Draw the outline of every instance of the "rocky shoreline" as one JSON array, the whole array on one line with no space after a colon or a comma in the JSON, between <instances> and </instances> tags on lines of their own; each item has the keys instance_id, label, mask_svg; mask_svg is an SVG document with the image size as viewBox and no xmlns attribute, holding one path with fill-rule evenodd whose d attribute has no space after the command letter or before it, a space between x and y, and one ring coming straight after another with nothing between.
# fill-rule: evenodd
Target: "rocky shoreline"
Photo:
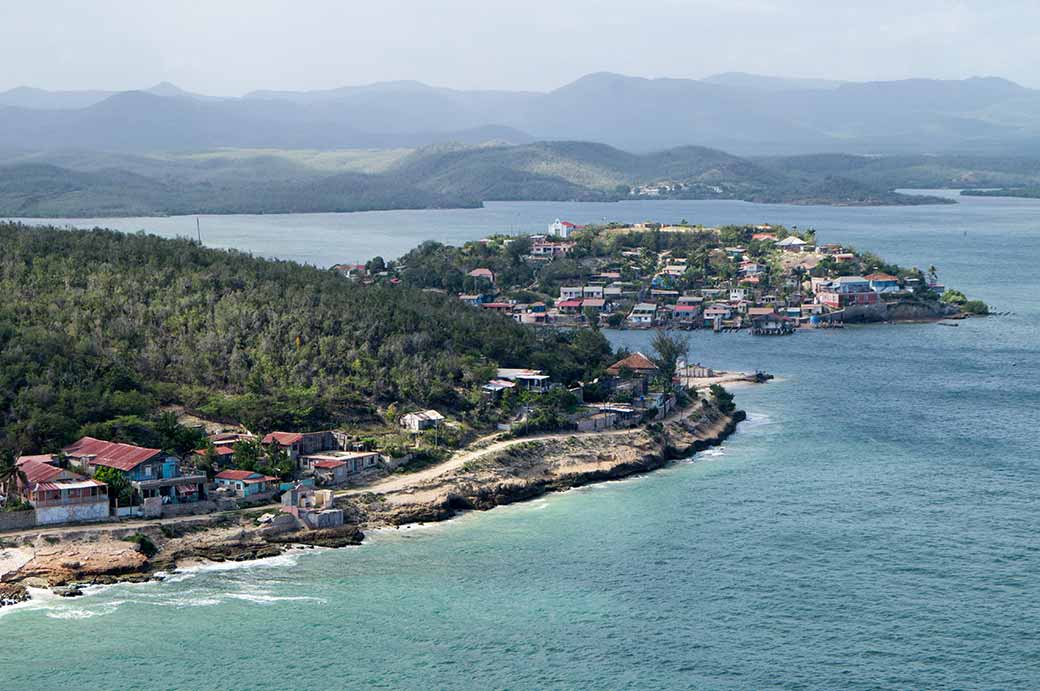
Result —
<instances>
[{"instance_id":1,"label":"rocky shoreline","mask_svg":"<svg viewBox=\"0 0 1040 691\"><path fill-rule=\"evenodd\" d=\"M81 586L162 579L163 574L189 563L251 560L275 556L298 546L342 547L361 544L366 529L448 520L463 511L489 509L576 487L646 473L724 441L746 417L743 410L725 414L710 402L700 399L669 420L626 430L595 434L558 435L528 441L521 439L507 448L481 455L452 472L384 494L358 493L336 498L350 522L341 528L323 530L301 530L293 517L283 514L258 525L259 511L221 516L205 523L148 525L142 528L104 528L62 536L60 531L39 534L18 544L0 540L0 606L21 603L30 598L26 587L49 587L62 596L78 596Z\"/></svg>"}]
</instances>

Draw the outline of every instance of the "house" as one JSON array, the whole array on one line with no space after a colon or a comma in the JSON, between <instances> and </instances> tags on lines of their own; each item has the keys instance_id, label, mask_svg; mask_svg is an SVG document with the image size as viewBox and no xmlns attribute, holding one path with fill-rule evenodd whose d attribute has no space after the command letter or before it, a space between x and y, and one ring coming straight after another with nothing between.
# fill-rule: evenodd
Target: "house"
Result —
<instances>
[{"instance_id":1,"label":"house","mask_svg":"<svg viewBox=\"0 0 1040 691\"><path fill-rule=\"evenodd\" d=\"M577 299L581 299L583 296L584 290L583 286L561 286L559 298L562 301Z\"/></svg>"},{"instance_id":2,"label":"house","mask_svg":"<svg viewBox=\"0 0 1040 691\"><path fill-rule=\"evenodd\" d=\"M511 314L513 310L513 306L511 303L503 302L487 302L480 305L480 308L502 314Z\"/></svg>"},{"instance_id":3,"label":"house","mask_svg":"<svg viewBox=\"0 0 1040 691\"><path fill-rule=\"evenodd\" d=\"M566 221L562 221L558 218L553 223L548 224L548 233L565 239L575 230L579 229L579 227L572 223Z\"/></svg>"},{"instance_id":4,"label":"house","mask_svg":"<svg viewBox=\"0 0 1040 691\"><path fill-rule=\"evenodd\" d=\"M729 291L729 301L732 303L738 303L747 300L748 296L748 288L734 288Z\"/></svg>"},{"instance_id":5,"label":"house","mask_svg":"<svg viewBox=\"0 0 1040 691\"><path fill-rule=\"evenodd\" d=\"M496 400L501 397L505 391L515 389L517 383L501 379L492 379L481 387L484 395Z\"/></svg>"},{"instance_id":6,"label":"house","mask_svg":"<svg viewBox=\"0 0 1040 691\"><path fill-rule=\"evenodd\" d=\"M231 432L224 432L208 435L207 440L217 446L226 446L230 447L235 444L241 441L251 441L256 439L257 436L247 433L233 431Z\"/></svg>"},{"instance_id":7,"label":"house","mask_svg":"<svg viewBox=\"0 0 1040 691\"><path fill-rule=\"evenodd\" d=\"M650 377L656 376L660 369L647 356L640 352L636 352L615 363L606 369L607 374L613 376L619 376L624 370L639 376Z\"/></svg>"},{"instance_id":8,"label":"house","mask_svg":"<svg viewBox=\"0 0 1040 691\"><path fill-rule=\"evenodd\" d=\"M879 303L879 295L871 289L869 281L862 277L854 276L842 276L831 281L829 286L821 289L817 296L817 301L832 309L842 309L851 305L873 305Z\"/></svg>"},{"instance_id":9,"label":"house","mask_svg":"<svg viewBox=\"0 0 1040 691\"><path fill-rule=\"evenodd\" d=\"M728 305L717 303L706 306L703 311L704 326L712 328L724 321L732 318L732 308Z\"/></svg>"},{"instance_id":10,"label":"house","mask_svg":"<svg viewBox=\"0 0 1040 691\"><path fill-rule=\"evenodd\" d=\"M344 435L331 431L323 431L299 433L289 432L280 432L276 431L265 435L262 440L262 444L266 446L274 445L285 451L292 460L296 461L300 456L326 450L340 448L344 440Z\"/></svg>"},{"instance_id":11,"label":"house","mask_svg":"<svg viewBox=\"0 0 1040 691\"><path fill-rule=\"evenodd\" d=\"M312 462L312 469L315 477L321 485L328 486L342 484L348 480L350 473L350 467L346 461L340 460L327 459Z\"/></svg>"},{"instance_id":12,"label":"house","mask_svg":"<svg viewBox=\"0 0 1040 691\"><path fill-rule=\"evenodd\" d=\"M413 433L418 433L424 430L439 427L444 421L444 416L435 410L428 410L424 411L416 412L405 414L400 420L400 426Z\"/></svg>"},{"instance_id":13,"label":"house","mask_svg":"<svg viewBox=\"0 0 1040 691\"><path fill-rule=\"evenodd\" d=\"M23 456L16 463L25 476L25 482L19 481L19 491L23 500L34 507L36 525L44 525L105 520L110 514L110 508L107 484L60 467L51 457Z\"/></svg>"},{"instance_id":14,"label":"house","mask_svg":"<svg viewBox=\"0 0 1040 691\"><path fill-rule=\"evenodd\" d=\"M588 309L598 313L601 312L607 311L607 304L605 300L601 298L586 298L581 301L582 309L584 310Z\"/></svg>"},{"instance_id":15,"label":"house","mask_svg":"<svg viewBox=\"0 0 1040 691\"><path fill-rule=\"evenodd\" d=\"M671 307L672 311L672 321L681 326L692 326L699 321L701 314L701 307L696 304L684 304L680 303Z\"/></svg>"},{"instance_id":16,"label":"house","mask_svg":"<svg viewBox=\"0 0 1040 691\"><path fill-rule=\"evenodd\" d=\"M458 297L461 301L472 306L479 306L483 303L491 301L491 297L484 294L459 294Z\"/></svg>"},{"instance_id":17,"label":"house","mask_svg":"<svg viewBox=\"0 0 1040 691\"><path fill-rule=\"evenodd\" d=\"M562 314L576 314L580 312L582 307L582 299L577 298L560 301L556 303L557 310Z\"/></svg>"},{"instance_id":18,"label":"house","mask_svg":"<svg viewBox=\"0 0 1040 691\"><path fill-rule=\"evenodd\" d=\"M552 259L569 254L575 248L575 243L571 242L554 242L542 236L532 236L531 253L532 256L548 259Z\"/></svg>"},{"instance_id":19,"label":"house","mask_svg":"<svg viewBox=\"0 0 1040 691\"><path fill-rule=\"evenodd\" d=\"M367 274L366 264L337 264L332 267L332 270L336 271L345 277L353 280L357 280L366 276Z\"/></svg>"},{"instance_id":20,"label":"house","mask_svg":"<svg viewBox=\"0 0 1040 691\"><path fill-rule=\"evenodd\" d=\"M634 306L627 319L632 325L649 326L653 325L656 319L657 310L658 306L654 303L639 303Z\"/></svg>"},{"instance_id":21,"label":"house","mask_svg":"<svg viewBox=\"0 0 1040 691\"><path fill-rule=\"evenodd\" d=\"M283 493L281 500L281 511L293 515L311 529L324 529L342 526L344 522L344 515L342 510L335 507L334 496L332 490L317 490L302 483L297 483Z\"/></svg>"},{"instance_id":22,"label":"house","mask_svg":"<svg viewBox=\"0 0 1040 691\"><path fill-rule=\"evenodd\" d=\"M535 370L519 368L499 368L497 372L496 379L513 382L522 390L541 393L549 390L550 386L550 377L546 375L540 370Z\"/></svg>"},{"instance_id":23,"label":"house","mask_svg":"<svg viewBox=\"0 0 1040 691\"><path fill-rule=\"evenodd\" d=\"M900 291L899 281L898 277L882 273L873 273L864 277L869 283L872 290L878 293L891 293Z\"/></svg>"},{"instance_id":24,"label":"house","mask_svg":"<svg viewBox=\"0 0 1040 691\"><path fill-rule=\"evenodd\" d=\"M784 251L791 252L802 252L804 248L809 244L795 236L789 236L779 241L774 245Z\"/></svg>"},{"instance_id":25,"label":"house","mask_svg":"<svg viewBox=\"0 0 1040 691\"><path fill-rule=\"evenodd\" d=\"M753 316L751 320L751 331L752 335L786 335L794 333L794 320L784 316L774 313L768 314L761 314Z\"/></svg>"},{"instance_id":26,"label":"house","mask_svg":"<svg viewBox=\"0 0 1040 691\"><path fill-rule=\"evenodd\" d=\"M274 492L279 482L278 478L246 470L232 470L228 469L216 474L215 481L218 487L224 487L232 489L236 496L244 498L263 496Z\"/></svg>"},{"instance_id":27,"label":"house","mask_svg":"<svg viewBox=\"0 0 1040 691\"><path fill-rule=\"evenodd\" d=\"M344 472L348 475L353 475L379 466L383 460L378 452L370 451L328 451L301 457L301 468L312 471L317 475L319 470L330 468L333 463L343 463L346 468Z\"/></svg>"},{"instance_id":28,"label":"house","mask_svg":"<svg viewBox=\"0 0 1040 691\"><path fill-rule=\"evenodd\" d=\"M493 284L495 283L495 274L490 268L475 268L467 273L467 276L473 277L477 279L483 279Z\"/></svg>"},{"instance_id":29,"label":"house","mask_svg":"<svg viewBox=\"0 0 1040 691\"><path fill-rule=\"evenodd\" d=\"M84 437L62 450L70 460L80 465L89 476L94 476L100 468L111 468L124 476L144 500L159 498L162 504L192 503L206 498L205 488L207 480L205 474L183 474L178 459L157 449L147 448L101 440L90 437Z\"/></svg>"},{"instance_id":30,"label":"house","mask_svg":"<svg viewBox=\"0 0 1040 691\"><path fill-rule=\"evenodd\" d=\"M757 241L761 242L774 243L778 240L774 233L766 232L759 232L755 233L751 236L752 241Z\"/></svg>"},{"instance_id":31,"label":"house","mask_svg":"<svg viewBox=\"0 0 1040 691\"><path fill-rule=\"evenodd\" d=\"M215 455L214 461L217 467L225 467L233 465L234 450L232 446L223 444L213 445L213 451ZM197 463L203 461L207 456L209 451L209 447L198 449L193 452Z\"/></svg>"}]
</instances>

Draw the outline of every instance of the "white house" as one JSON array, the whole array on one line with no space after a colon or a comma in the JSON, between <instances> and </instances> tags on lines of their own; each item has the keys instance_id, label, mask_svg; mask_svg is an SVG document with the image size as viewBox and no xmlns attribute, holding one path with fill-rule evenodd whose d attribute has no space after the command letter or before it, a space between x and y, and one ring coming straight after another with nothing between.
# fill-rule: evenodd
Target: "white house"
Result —
<instances>
[{"instance_id":1,"label":"white house","mask_svg":"<svg viewBox=\"0 0 1040 691\"><path fill-rule=\"evenodd\" d=\"M434 409L406 414L402 417L400 421L401 426L414 433L418 433L423 430L438 427L444 421L444 416Z\"/></svg>"},{"instance_id":2,"label":"white house","mask_svg":"<svg viewBox=\"0 0 1040 691\"><path fill-rule=\"evenodd\" d=\"M549 224L548 229L548 233L562 238L567 238L577 227L576 225L559 219L558 217L554 222Z\"/></svg>"}]
</instances>

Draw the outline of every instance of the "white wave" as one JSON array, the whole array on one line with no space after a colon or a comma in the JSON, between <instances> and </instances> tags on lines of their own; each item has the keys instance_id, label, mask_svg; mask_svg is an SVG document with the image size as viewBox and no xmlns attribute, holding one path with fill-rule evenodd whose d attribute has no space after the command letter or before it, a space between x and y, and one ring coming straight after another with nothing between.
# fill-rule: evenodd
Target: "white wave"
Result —
<instances>
[{"instance_id":1,"label":"white wave","mask_svg":"<svg viewBox=\"0 0 1040 691\"><path fill-rule=\"evenodd\" d=\"M259 604L272 604L277 602L290 601L307 601L324 604L328 603L325 599L308 596L279 596L256 593L228 593L226 597L253 602Z\"/></svg>"},{"instance_id":2,"label":"white wave","mask_svg":"<svg viewBox=\"0 0 1040 691\"><path fill-rule=\"evenodd\" d=\"M225 572L254 569L294 567L297 563L300 555L304 550L290 550L280 555L259 559L243 561L204 562L178 568L164 579L164 582L174 583L183 581L195 576L208 573Z\"/></svg>"},{"instance_id":3,"label":"white wave","mask_svg":"<svg viewBox=\"0 0 1040 691\"><path fill-rule=\"evenodd\" d=\"M741 427L745 429L752 428L774 424L772 416L766 413L758 411L750 411L746 420L741 423Z\"/></svg>"}]
</instances>

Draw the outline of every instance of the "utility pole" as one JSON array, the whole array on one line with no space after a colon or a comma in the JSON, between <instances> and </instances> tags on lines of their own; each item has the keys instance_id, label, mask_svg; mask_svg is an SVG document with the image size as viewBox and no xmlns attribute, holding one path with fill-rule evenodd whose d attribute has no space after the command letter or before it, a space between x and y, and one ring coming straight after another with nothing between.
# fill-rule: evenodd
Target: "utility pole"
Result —
<instances>
[{"instance_id":1,"label":"utility pole","mask_svg":"<svg viewBox=\"0 0 1040 691\"><path fill-rule=\"evenodd\" d=\"M202 243L201 236L200 221L199 217L196 218L197 228L197 235L198 243L201 247Z\"/></svg>"}]
</instances>

